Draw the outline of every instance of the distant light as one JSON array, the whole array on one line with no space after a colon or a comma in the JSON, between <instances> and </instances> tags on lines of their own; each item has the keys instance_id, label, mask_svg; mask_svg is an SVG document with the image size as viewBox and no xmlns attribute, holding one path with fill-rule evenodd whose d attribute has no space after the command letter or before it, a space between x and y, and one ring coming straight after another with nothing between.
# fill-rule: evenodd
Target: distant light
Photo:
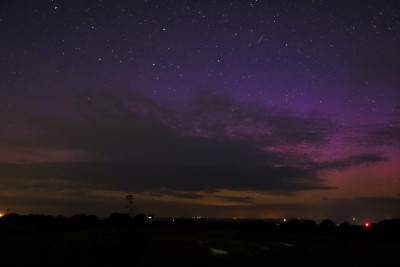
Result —
<instances>
[{"instance_id":1,"label":"distant light","mask_svg":"<svg viewBox=\"0 0 400 267\"><path fill-rule=\"evenodd\" d=\"M152 216L148 216L148 219L152 219L153 217Z\"/></svg>"},{"instance_id":2,"label":"distant light","mask_svg":"<svg viewBox=\"0 0 400 267\"><path fill-rule=\"evenodd\" d=\"M287 219L285 218L284 217L283 222L287 222Z\"/></svg>"},{"instance_id":3,"label":"distant light","mask_svg":"<svg viewBox=\"0 0 400 267\"><path fill-rule=\"evenodd\" d=\"M369 227L370 226L370 222L369 224L368 222L364 224L366 226L364 227Z\"/></svg>"},{"instance_id":4,"label":"distant light","mask_svg":"<svg viewBox=\"0 0 400 267\"><path fill-rule=\"evenodd\" d=\"M0 214L0 217L4 216L2 215L4 214Z\"/></svg>"}]
</instances>

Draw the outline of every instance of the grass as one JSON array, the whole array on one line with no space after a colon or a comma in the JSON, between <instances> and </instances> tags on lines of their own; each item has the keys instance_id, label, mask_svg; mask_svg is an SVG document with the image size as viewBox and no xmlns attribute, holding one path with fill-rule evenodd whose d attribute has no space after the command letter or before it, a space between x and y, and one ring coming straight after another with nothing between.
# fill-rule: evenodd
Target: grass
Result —
<instances>
[{"instance_id":1,"label":"grass","mask_svg":"<svg viewBox=\"0 0 400 267\"><path fill-rule=\"evenodd\" d=\"M381 241L373 239L325 235L284 233L276 231L267 231L243 229L182 228L162 227L144 227L139 229L104 227L102 228L72 229L64 231L26 231L0 232L0 251L2 256L0 266L31 266L39 264L43 266L219 266L261 266L290 266L294 265L299 266L397 266L397 257L400 247L398 242Z\"/></svg>"},{"instance_id":2,"label":"grass","mask_svg":"<svg viewBox=\"0 0 400 267\"><path fill-rule=\"evenodd\" d=\"M244 230L208 229L178 229L145 229L147 235L144 252L144 263L148 266L205 266L209 265L232 266L247 266L260 263L271 264L279 266L288 266L294 264L298 266L398 266L396 262L397 254L400 249L400 244L360 239L351 239L333 236L306 235Z\"/></svg>"},{"instance_id":3,"label":"grass","mask_svg":"<svg viewBox=\"0 0 400 267\"><path fill-rule=\"evenodd\" d=\"M0 234L0 249L2 256L2 260L0 266L39 266L38 263L42 266L103 266L107 265L114 266L122 265L125 260L136 254L140 254L140 248L141 238L130 230L124 229L87 229L83 230L74 230L50 232L37 232L3 233Z\"/></svg>"}]
</instances>

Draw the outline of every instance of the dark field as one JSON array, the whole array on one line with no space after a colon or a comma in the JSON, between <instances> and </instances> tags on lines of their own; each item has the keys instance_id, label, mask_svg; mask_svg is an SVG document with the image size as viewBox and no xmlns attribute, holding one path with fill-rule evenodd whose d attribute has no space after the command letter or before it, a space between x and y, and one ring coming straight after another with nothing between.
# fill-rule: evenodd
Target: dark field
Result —
<instances>
[{"instance_id":1,"label":"dark field","mask_svg":"<svg viewBox=\"0 0 400 267\"><path fill-rule=\"evenodd\" d=\"M165 264L177 266L205 266L209 265L234 266L247 266L260 263L264 266L268 266L272 263L276 266L325 266L400 266L397 259L400 251L400 242L392 242L349 238L330 236L310 235L290 233L280 233L233 229L229 230L219 229L147 229L143 230L147 235L142 261L145 266L161 266Z\"/></svg>"},{"instance_id":2,"label":"dark field","mask_svg":"<svg viewBox=\"0 0 400 267\"><path fill-rule=\"evenodd\" d=\"M0 225L0 248L2 260L1 266L68 266L217 266L373 266L399 266L397 258L400 252L400 244L397 237L387 233L375 233L362 230L350 233L344 233L340 231L320 232L302 232L263 227L258 225L244 227L235 225L173 225L166 223L151 224L145 223L114 224L97 222L91 225L68 225L53 227L25 225Z\"/></svg>"}]
</instances>

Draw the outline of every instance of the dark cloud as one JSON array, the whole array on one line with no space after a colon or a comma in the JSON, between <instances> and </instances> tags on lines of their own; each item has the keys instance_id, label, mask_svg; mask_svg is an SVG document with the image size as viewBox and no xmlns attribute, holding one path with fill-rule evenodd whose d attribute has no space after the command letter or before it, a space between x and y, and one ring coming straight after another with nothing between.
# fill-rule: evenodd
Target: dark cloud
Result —
<instances>
[{"instance_id":1,"label":"dark cloud","mask_svg":"<svg viewBox=\"0 0 400 267\"><path fill-rule=\"evenodd\" d=\"M218 138L230 138L252 140L258 144L279 146L280 145L295 145L303 143L314 144L320 144L328 142L330 137L335 131L334 123L328 118L314 113L302 114L297 114L291 111L267 108L251 103L236 102L233 98L228 95L222 94L215 94L207 90L197 90L192 96L192 100L184 110L186 111L174 119L176 123L171 122L176 128L185 133L192 135L204 136Z\"/></svg>"},{"instance_id":2,"label":"dark cloud","mask_svg":"<svg viewBox=\"0 0 400 267\"><path fill-rule=\"evenodd\" d=\"M69 100L57 111L42 110L31 113L1 114L4 129L11 121L14 128L21 132L21 128L36 133L37 140L30 140L36 145L71 146L75 145L83 147L100 139L108 142L119 137L124 133L135 138L143 130L162 131L166 133L188 136L206 137L216 139L227 139L244 140L248 143L252 142L258 145L295 145L303 143L317 144L326 143L334 131L335 125L330 119L314 114L297 114L289 111L265 108L258 105L235 102L229 95L215 95L201 90L194 95L188 106L177 103L169 105L161 105L139 94L129 92L130 97L125 95L123 99L115 95L103 92L92 93L90 88L77 93L73 93L65 99ZM96 138L91 142L76 142L85 140L88 134ZM19 142L26 140L25 145L29 145L30 138L14 141ZM150 135L150 131L145 131L143 135Z\"/></svg>"},{"instance_id":3,"label":"dark cloud","mask_svg":"<svg viewBox=\"0 0 400 267\"><path fill-rule=\"evenodd\" d=\"M286 192L313 189L327 189L322 185L323 180L318 177L315 171L288 165L282 153L263 150L256 137L271 123L271 132L277 132L276 136L283 136L280 143L298 143L304 141L315 141L323 138L314 136L310 132L312 128L317 130L325 127L324 123L320 124L317 118L302 118L292 114L268 114L268 110L256 106L234 103L230 97L210 97L193 106L191 117L185 117L188 113L162 106L138 94L124 100L114 95L98 93L92 96L88 90L80 93L78 99L65 108L64 115L59 112L40 112L28 114L11 114L15 127L25 127L27 130L25 135L5 135L1 142L11 145L35 148L50 148L80 150L90 153L93 157L91 161L62 162L50 164L3 164L0 170L2 177L10 179L35 177L36 180L54 178L72 180L79 184L88 184L95 188L123 189L166 188L173 190L195 190L202 191L224 189L244 189ZM185 126L189 129L208 129L210 136L186 133ZM238 112L233 115L225 109L227 105L236 105ZM246 134L238 132L245 122L250 125ZM200 123L197 128L192 123ZM229 128L234 132L228 133ZM265 119L267 123L262 124Z\"/></svg>"},{"instance_id":4,"label":"dark cloud","mask_svg":"<svg viewBox=\"0 0 400 267\"><path fill-rule=\"evenodd\" d=\"M171 165L167 166L153 165L134 165L130 163L90 162L82 162L80 163L55 163L33 164L0 164L1 183L10 186L25 190L30 185L29 181L34 178L39 184L52 178L63 180L68 184L73 184L82 188L93 189L114 190L142 191L160 188L181 191L201 191L208 192L221 189L266 191L267 192L292 192L301 190L322 189L330 189L323 185L323 180L317 177L316 172L294 167L261 167L192 166L181 166Z\"/></svg>"},{"instance_id":5,"label":"dark cloud","mask_svg":"<svg viewBox=\"0 0 400 267\"><path fill-rule=\"evenodd\" d=\"M314 163L318 170L319 169L325 170L328 169L332 169L341 170L346 169L352 167L356 167L362 165L368 165L385 161L388 159L378 154L360 154L362 155L351 156L343 159L326 162Z\"/></svg>"},{"instance_id":6,"label":"dark cloud","mask_svg":"<svg viewBox=\"0 0 400 267\"><path fill-rule=\"evenodd\" d=\"M395 121L385 124L381 124L369 126L367 129L365 138L363 138L361 142L364 144L377 146L384 145L391 145L400 146L400 121Z\"/></svg>"},{"instance_id":7,"label":"dark cloud","mask_svg":"<svg viewBox=\"0 0 400 267\"><path fill-rule=\"evenodd\" d=\"M195 199L205 198L204 197L204 195L193 193L175 193L172 195L178 198Z\"/></svg>"},{"instance_id":8,"label":"dark cloud","mask_svg":"<svg viewBox=\"0 0 400 267\"><path fill-rule=\"evenodd\" d=\"M200 194L196 191L187 191L189 190L183 191L175 190L168 188L163 188L159 187L161 188L150 188L149 190L141 192L143 193L150 196L158 196L156 197L165 196L172 196L177 198L190 199L200 199L205 197L205 195L204 194ZM214 192L216 191L214 190L208 192L204 191L204 192L209 193Z\"/></svg>"},{"instance_id":9,"label":"dark cloud","mask_svg":"<svg viewBox=\"0 0 400 267\"><path fill-rule=\"evenodd\" d=\"M16 164L4 163L0 165L1 182L23 188L31 178L38 182L46 181L42 186L48 186L48 179L63 180L70 184L90 189L143 191L163 188L174 191L175 197L188 198L200 198L196 191L211 192L223 189L238 190L252 190L276 193L320 189L330 189L319 176L318 171L328 169L341 169L383 161L383 158L375 154L365 154L331 162L318 163L301 161L293 162L293 158L284 153L263 149L268 142L275 146L307 143L324 144L332 133L333 123L315 114L303 116L285 111L271 110L254 105L238 103L228 96L214 96L207 93L202 96L196 96L190 110L183 111L178 107L161 106L155 102L138 94L123 99L111 94L101 93L91 94L89 89L80 93L77 100L72 102L62 111L25 114L11 114L15 127L26 127L26 134L20 135L7 134L0 142L17 147L49 149L66 149L83 151L92 155L90 159L44 163ZM193 191L192 195L179 191Z\"/></svg>"},{"instance_id":10,"label":"dark cloud","mask_svg":"<svg viewBox=\"0 0 400 267\"><path fill-rule=\"evenodd\" d=\"M244 202L250 202L255 199L252 197L245 197L229 196L219 196L217 197L225 201L232 202L239 202L237 203Z\"/></svg>"},{"instance_id":11,"label":"dark cloud","mask_svg":"<svg viewBox=\"0 0 400 267\"><path fill-rule=\"evenodd\" d=\"M400 120L391 120L386 122L363 125L352 130L356 133L356 135L348 138L349 141L358 144L368 147L389 146L400 146Z\"/></svg>"}]
</instances>

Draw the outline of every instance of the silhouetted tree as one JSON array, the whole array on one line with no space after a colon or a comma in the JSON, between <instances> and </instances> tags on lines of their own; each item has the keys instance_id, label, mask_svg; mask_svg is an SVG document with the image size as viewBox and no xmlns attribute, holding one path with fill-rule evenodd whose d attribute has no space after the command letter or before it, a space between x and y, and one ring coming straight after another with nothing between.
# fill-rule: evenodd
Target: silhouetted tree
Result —
<instances>
[{"instance_id":1,"label":"silhouetted tree","mask_svg":"<svg viewBox=\"0 0 400 267\"><path fill-rule=\"evenodd\" d=\"M128 195L124 198L127 202L126 209L127 207L128 215L132 217L133 217L135 213L134 212L134 199L133 195L129 195L131 194Z\"/></svg>"},{"instance_id":2,"label":"silhouetted tree","mask_svg":"<svg viewBox=\"0 0 400 267\"><path fill-rule=\"evenodd\" d=\"M323 220L320 224L320 229L325 232L331 232L335 231L336 227L336 225L333 221L329 219L327 219Z\"/></svg>"},{"instance_id":3,"label":"silhouetted tree","mask_svg":"<svg viewBox=\"0 0 400 267\"><path fill-rule=\"evenodd\" d=\"M297 219L292 219L286 222L281 224L281 229L285 230L286 231L295 232L300 230L301 225L301 221Z\"/></svg>"},{"instance_id":4,"label":"silhouetted tree","mask_svg":"<svg viewBox=\"0 0 400 267\"><path fill-rule=\"evenodd\" d=\"M315 221L311 220L305 220L301 222L301 229L306 232L310 232L314 231L317 227L317 223L316 225Z\"/></svg>"},{"instance_id":5,"label":"silhouetted tree","mask_svg":"<svg viewBox=\"0 0 400 267\"><path fill-rule=\"evenodd\" d=\"M127 214L115 213L114 213L106 220L113 225L122 226L127 225L132 221L132 217Z\"/></svg>"},{"instance_id":6,"label":"silhouetted tree","mask_svg":"<svg viewBox=\"0 0 400 267\"><path fill-rule=\"evenodd\" d=\"M380 232L387 233L388 233L392 236L400 236L400 219L391 219L389 220L385 220L380 222L377 226L378 227Z\"/></svg>"},{"instance_id":7,"label":"silhouetted tree","mask_svg":"<svg viewBox=\"0 0 400 267\"><path fill-rule=\"evenodd\" d=\"M148 219L147 215L141 213L137 214L134 218L135 222L140 223L138 224L143 224L147 222L148 220Z\"/></svg>"},{"instance_id":8,"label":"silhouetted tree","mask_svg":"<svg viewBox=\"0 0 400 267\"><path fill-rule=\"evenodd\" d=\"M340 229L349 229L351 226L349 222L345 221L346 222L341 223L339 226Z\"/></svg>"},{"instance_id":9,"label":"silhouetted tree","mask_svg":"<svg viewBox=\"0 0 400 267\"><path fill-rule=\"evenodd\" d=\"M20 223L22 221L22 217L18 214L14 213L10 213L8 214L7 214L1 217L1 220L6 223L13 224Z\"/></svg>"}]
</instances>

